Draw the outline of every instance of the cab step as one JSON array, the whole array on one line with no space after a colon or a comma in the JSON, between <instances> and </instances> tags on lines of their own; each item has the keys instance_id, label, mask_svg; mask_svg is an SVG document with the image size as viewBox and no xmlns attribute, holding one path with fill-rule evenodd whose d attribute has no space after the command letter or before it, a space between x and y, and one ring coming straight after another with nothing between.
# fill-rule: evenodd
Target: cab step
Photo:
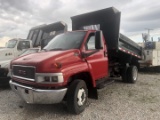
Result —
<instances>
[{"instance_id":1,"label":"cab step","mask_svg":"<svg viewBox=\"0 0 160 120\"><path fill-rule=\"evenodd\" d=\"M101 89L105 87L110 84L111 84L116 80L110 79L104 79L102 80L97 80L96 83L96 87L97 89Z\"/></svg>"}]
</instances>

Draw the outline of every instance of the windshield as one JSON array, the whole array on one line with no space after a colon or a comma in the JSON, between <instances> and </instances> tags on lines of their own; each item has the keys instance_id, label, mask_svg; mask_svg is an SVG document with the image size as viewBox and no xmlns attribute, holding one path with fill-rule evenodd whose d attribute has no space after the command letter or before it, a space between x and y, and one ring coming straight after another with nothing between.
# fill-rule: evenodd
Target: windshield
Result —
<instances>
[{"instance_id":1,"label":"windshield","mask_svg":"<svg viewBox=\"0 0 160 120\"><path fill-rule=\"evenodd\" d=\"M9 40L7 44L7 48L14 48L16 46L17 40Z\"/></svg>"},{"instance_id":2,"label":"windshield","mask_svg":"<svg viewBox=\"0 0 160 120\"><path fill-rule=\"evenodd\" d=\"M69 32L62 34L58 35L51 40L46 47L43 48L46 50L62 50L75 49L79 49L84 37L86 32Z\"/></svg>"},{"instance_id":3,"label":"windshield","mask_svg":"<svg viewBox=\"0 0 160 120\"><path fill-rule=\"evenodd\" d=\"M39 51L39 49L27 49L29 50L25 50L20 56L27 55L28 54L35 53Z\"/></svg>"}]
</instances>

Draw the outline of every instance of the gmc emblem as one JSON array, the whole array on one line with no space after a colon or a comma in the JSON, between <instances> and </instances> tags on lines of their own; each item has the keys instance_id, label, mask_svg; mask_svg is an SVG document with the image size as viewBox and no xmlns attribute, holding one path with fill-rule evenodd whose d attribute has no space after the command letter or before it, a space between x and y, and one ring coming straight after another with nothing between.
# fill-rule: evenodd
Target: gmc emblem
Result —
<instances>
[{"instance_id":1,"label":"gmc emblem","mask_svg":"<svg viewBox=\"0 0 160 120\"><path fill-rule=\"evenodd\" d=\"M18 73L21 75L26 75L26 71L22 70L18 70Z\"/></svg>"}]
</instances>

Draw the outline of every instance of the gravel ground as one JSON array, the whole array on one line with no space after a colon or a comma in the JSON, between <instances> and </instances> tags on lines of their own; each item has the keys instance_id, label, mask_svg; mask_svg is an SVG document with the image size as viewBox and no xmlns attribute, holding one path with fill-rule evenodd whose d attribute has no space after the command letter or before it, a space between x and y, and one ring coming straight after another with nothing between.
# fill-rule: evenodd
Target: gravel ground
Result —
<instances>
[{"instance_id":1,"label":"gravel ground","mask_svg":"<svg viewBox=\"0 0 160 120\"><path fill-rule=\"evenodd\" d=\"M160 74L139 73L139 79L136 84L126 84L119 81L118 80L112 84L109 85L103 89L99 90L99 100L97 100L89 99L88 105L84 112L79 115L72 115L68 113L66 108L63 104L47 105L33 105L27 104L23 101L8 88L7 89L1 88L0 89L0 120L56 120L92 120L160 120Z\"/></svg>"}]
</instances>

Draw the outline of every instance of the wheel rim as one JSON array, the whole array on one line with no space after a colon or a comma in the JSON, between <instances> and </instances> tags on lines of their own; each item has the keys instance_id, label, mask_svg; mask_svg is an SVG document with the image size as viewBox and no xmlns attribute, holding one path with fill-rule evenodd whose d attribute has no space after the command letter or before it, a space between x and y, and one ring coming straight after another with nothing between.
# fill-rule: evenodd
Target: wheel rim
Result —
<instances>
[{"instance_id":1,"label":"wheel rim","mask_svg":"<svg viewBox=\"0 0 160 120\"><path fill-rule=\"evenodd\" d=\"M86 100L86 92L84 88L82 88L78 90L77 99L78 106L80 106L84 105L84 104Z\"/></svg>"},{"instance_id":2,"label":"wheel rim","mask_svg":"<svg viewBox=\"0 0 160 120\"><path fill-rule=\"evenodd\" d=\"M133 80L136 81L137 79L137 75L138 75L136 67L135 70L134 68L132 72L133 76Z\"/></svg>"}]
</instances>

